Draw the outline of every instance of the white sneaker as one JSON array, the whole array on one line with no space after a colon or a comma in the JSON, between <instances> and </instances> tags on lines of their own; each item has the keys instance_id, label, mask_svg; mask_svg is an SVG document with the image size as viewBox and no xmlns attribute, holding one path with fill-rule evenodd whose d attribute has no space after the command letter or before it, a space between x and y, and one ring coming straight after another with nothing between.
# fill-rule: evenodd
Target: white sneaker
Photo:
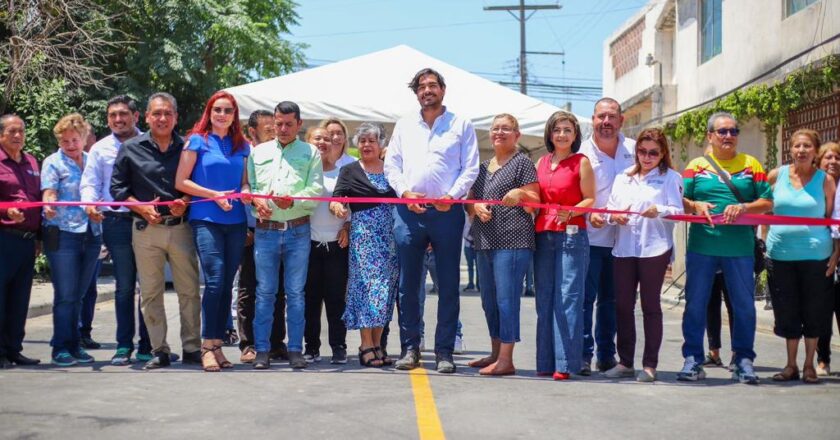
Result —
<instances>
[{"instance_id":1,"label":"white sneaker","mask_svg":"<svg viewBox=\"0 0 840 440\"><path fill-rule=\"evenodd\" d=\"M619 362L616 366L610 369L603 373L606 377L611 378L616 378L631 377L635 376L635 371L633 368L629 368L625 366L620 363Z\"/></svg>"},{"instance_id":2,"label":"white sneaker","mask_svg":"<svg viewBox=\"0 0 840 440\"><path fill-rule=\"evenodd\" d=\"M456 335L453 353L456 354L463 354L466 349L466 347L462 337Z\"/></svg>"},{"instance_id":3,"label":"white sneaker","mask_svg":"<svg viewBox=\"0 0 840 440\"><path fill-rule=\"evenodd\" d=\"M425 344L425 337L423 336L421 336L419 347L419 351L421 352L426 351Z\"/></svg>"}]
</instances>

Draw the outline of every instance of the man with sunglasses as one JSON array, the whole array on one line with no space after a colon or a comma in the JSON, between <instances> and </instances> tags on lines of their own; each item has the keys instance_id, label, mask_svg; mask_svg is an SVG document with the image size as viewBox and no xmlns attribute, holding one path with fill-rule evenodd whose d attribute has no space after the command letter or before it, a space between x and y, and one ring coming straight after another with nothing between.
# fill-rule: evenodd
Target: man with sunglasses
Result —
<instances>
[{"instance_id":1,"label":"man with sunglasses","mask_svg":"<svg viewBox=\"0 0 840 440\"><path fill-rule=\"evenodd\" d=\"M606 224L602 215L594 214L587 217L587 229L590 247L585 289L583 327L583 360L581 374L587 376L591 374L591 359L596 354L596 366L599 371L604 372L616 366L615 356L616 352L615 338L617 330L612 251L616 240L616 226ZM616 176L635 164L634 154L636 141L627 138L620 131L624 120L620 104L612 98L605 97L596 102L592 118L593 128L592 136L581 144L580 152L590 160L596 180L596 193L595 208L602 208L606 207Z\"/></svg>"},{"instance_id":2,"label":"man with sunglasses","mask_svg":"<svg viewBox=\"0 0 840 440\"><path fill-rule=\"evenodd\" d=\"M682 326L684 341L682 351L685 359L683 369L677 373L677 379L683 381L697 381L705 378L703 367L704 351L703 340L706 323L707 307L716 271L722 270L733 309L732 340L735 368L732 378L742 383L757 384L758 378L753 368L756 315L753 297L754 289L754 258L755 232L753 226L712 225L712 215L722 215L724 223L734 223L742 214L763 214L773 208L772 191L763 167L756 158L737 151L739 130L734 116L722 112L711 115L707 124L707 140L712 148L712 153L691 161L684 172L684 204L686 212L707 217L710 223L692 223L689 230L686 260L686 303Z\"/></svg>"}]
</instances>

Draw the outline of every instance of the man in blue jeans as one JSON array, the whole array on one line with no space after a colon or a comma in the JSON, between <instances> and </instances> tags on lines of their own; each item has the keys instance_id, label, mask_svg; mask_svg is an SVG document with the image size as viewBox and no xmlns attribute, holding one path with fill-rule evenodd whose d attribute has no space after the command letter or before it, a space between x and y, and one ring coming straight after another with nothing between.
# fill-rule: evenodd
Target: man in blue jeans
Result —
<instances>
[{"instance_id":1,"label":"man in blue jeans","mask_svg":"<svg viewBox=\"0 0 840 440\"><path fill-rule=\"evenodd\" d=\"M258 198L253 200L253 213L257 220L254 236L254 256L257 282L255 312L253 326L256 354L253 364L254 369L269 369L270 338L278 289L279 271L282 262L287 311L289 363L292 368L302 369L307 367L303 354L304 311L305 303L304 293L310 250L310 217L318 202L295 200L288 197L319 197L323 190L323 173L320 155L315 147L296 138L302 124L298 104L285 101L278 104L274 111L276 139L260 144L253 148L247 162L247 171L250 189L243 187L243 192L272 196L270 199Z\"/></svg>"},{"instance_id":2,"label":"man in blue jeans","mask_svg":"<svg viewBox=\"0 0 840 440\"><path fill-rule=\"evenodd\" d=\"M452 357L459 313L460 260L462 236L465 218L460 206L454 207L445 201L464 197L477 176L479 163L477 141L474 129L470 121L459 117L447 110L443 103L446 87L443 77L433 69L427 68L418 72L409 84L420 104L421 111L402 118L396 123L385 159L384 171L390 185L402 198L415 198L437 199L438 203L397 205L394 229L400 263L399 310L400 335L403 353L395 365L396 369L409 370L418 367L420 360L420 323L423 314L419 304L424 255L429 244L433 245L439 284L437 322L435 337L436 369L441 373L455 373L455 365Z\"/></svg>"},{"instance_id":3,"label":"man in blue jeans","mask_svg":"<svg viewBox=\"0 0 840 440\"><path fill-rule=\"evenodd\" d=\"M583 353L581 375L587 376L591 374L591 361L594 353L597 354L596 367L603 373L616 365L615 357L616 317L614 284L613 286L612 249L615 243L616 226L606 225L600 216L588 217L589 259L585 288L584 307ZM619 102L611 98L605 97L596 102L592 118L593 132L590 138L582 142L580 150L590 161L596 180L596 193L595 208L602 208L606 207L615 177L634 164L635 140L627 139L620 131L624 119ZM595 319L593 332L593 313Z\"/></svg>"},{"instance_id":4,"label":"man in blue jeans","mask_svg":"<svg viewBox=\"0 0 840 440\"><path fill-rule=\"evenodd\" d=\"M116 286L115 291L116 334L117 349L111 360L113 365L128 365L131 361L131 356L135 349L134 340L136 324L139 320L139 345L137 349L136 360L146 362L152 359L150 340L139 305L135 316L135 305L137 273L134 252L132 246L132 217L130 211L124 207L116 208L87 206L86 212L92 221L102 223L103 241L111 256ZM92 146L88 158L80 185L81 198L82 202L113 201L110 189L115 158L123 143L139 134L137 127L139 116L137 105L134 99L125 95L119 95L109 100L106 109L106 119L112 133Z\"/></svg>"}]
</instances>

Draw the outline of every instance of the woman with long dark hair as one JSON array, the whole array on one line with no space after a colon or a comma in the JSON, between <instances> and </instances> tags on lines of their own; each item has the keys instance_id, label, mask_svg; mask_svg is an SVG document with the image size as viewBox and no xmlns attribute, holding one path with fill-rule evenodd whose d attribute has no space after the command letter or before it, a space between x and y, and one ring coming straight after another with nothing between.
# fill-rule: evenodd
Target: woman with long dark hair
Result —
<instances>
[{"instance_id":1,"label":"woman with long dark hair","mask_svg":"<svg viewBox=\"0 0 840 440\"><path fill-rule=\"evenodd\" d=\"M250 149L240 127L238 106L233 96L226 92L218 91L208 100L201 118L192 129L182 154L176 176L176 189L192 196L195 202L209 197L215 200L192 204L188 215L205 280L205 290L202 299L202 310L203 318L201 359L204 371L213 372L234 367L225 357L221 348L226 329L231 300L233 279L240 262L247 231L245 211L241 201L223 198L228 194L236 192L249 193L245 164Z\"/></svg>"}]
</instances>

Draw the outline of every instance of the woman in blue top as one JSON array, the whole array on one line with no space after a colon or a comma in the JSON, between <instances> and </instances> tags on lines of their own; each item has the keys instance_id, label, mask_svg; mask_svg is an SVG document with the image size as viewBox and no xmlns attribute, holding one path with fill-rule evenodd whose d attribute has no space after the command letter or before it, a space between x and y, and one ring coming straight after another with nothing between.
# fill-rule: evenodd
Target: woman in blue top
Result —
<instances>
[{"instance_id":1,"label":"woman in blue top","mask_svg":"<svg viewBox=\"0 0 840 440\"><path fill-rule=\"evenodd\" d=\"M54 333L51 341L53 365L70 366L79 363L91 363L95 360L80 345L80 335L78 324L83 298L92 279L101 244L99 224L89 222L82 206L63 206L55 207L47 205L43 208L44 219L44 250L50 265L54 294L53 317ZM73 113L60 119L53 130L61 149L45 159L42 167L41 184L44 202L65 201L80 201L80 183L87 155L83 150L89 129L84 119L79 113Z\"/></svg>"},{"instance_id":2,"label":"woman in blue top","mask_svg":"<svg viewBox=\"0 0 840 440\"><path fill-rule=\"evenodd\" d=\"M824 226L771 225L766 242L770 263L768 267L768 278L775 319L774 333L786 339L787 351L787 364L781 372L773 376L774 381L788 381L798 379L800 375L796 362L799 340L804 337L806 355L801 379L806 383L817 383L818 379L814 365L814 356L818 338L830 329L833 300L833 277L838 257L838 251L831 237L829 228ZM794 133L791 139L791 163L772 171L767 177L773 187L774 213L780 215L820 218L831 217L836 187L834 180L816 166L816 157L820 142L818 133L812 130L803 129Z\"/></svg>"},{"instance_id":3,"label":"woman in blue top","mask_svg":"<svg viewBox=\"0 0 840 440\"><path fill-rule=\"evenodd\" d=\"M197 250L204 275L205 287L202 303L203 324L202 335L202 366L205 371L214 372L234 367L225 357L221 349L227 326L234 277L240 263L247 231L245 211L241 201L219 198L234 192L247 192L248 185L245 170L245 162L250 150L241 130L238 108L234 96L220 90L209 99L200 120L195 125L182 153L176 176L176 189L193 196L193 202L188 217L193 230ZM215 202L201 201L206 198L216 198Z\"/></svg>"}]
</instances>

